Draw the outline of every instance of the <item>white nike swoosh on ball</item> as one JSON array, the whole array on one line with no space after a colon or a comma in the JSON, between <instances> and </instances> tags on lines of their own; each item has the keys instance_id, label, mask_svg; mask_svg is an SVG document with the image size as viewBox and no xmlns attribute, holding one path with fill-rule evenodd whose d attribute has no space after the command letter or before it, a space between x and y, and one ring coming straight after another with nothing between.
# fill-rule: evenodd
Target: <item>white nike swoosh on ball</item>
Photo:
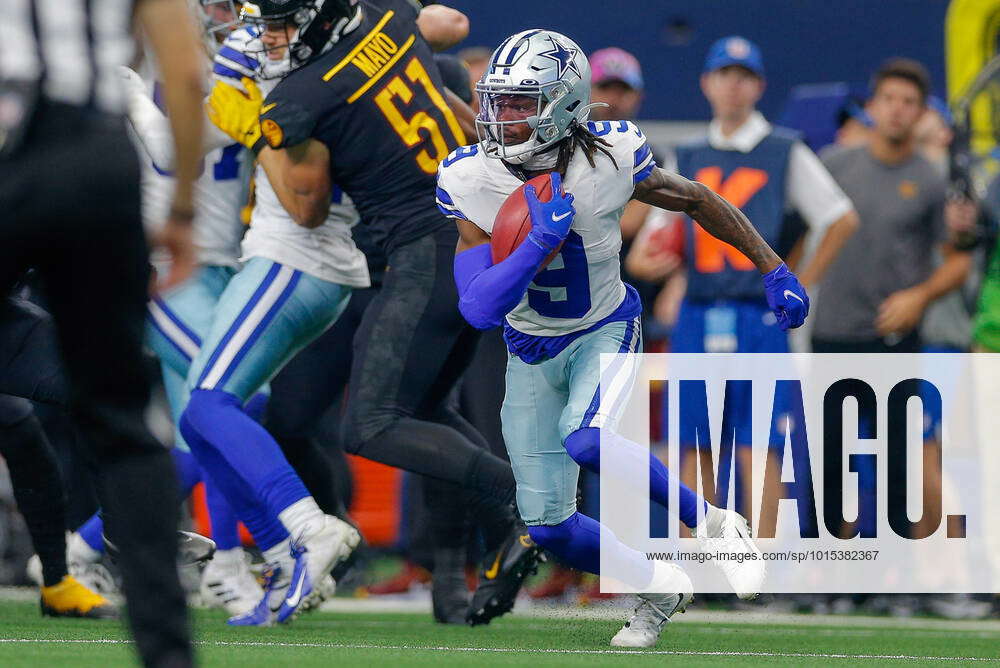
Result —
<instances>
[{"instance_id":1,"label":"white nike swoosh on ball","mask_svg":"<svg viewBox=\"0 0 1000 668\"><path fill-rule=\"evenodd\" d=\"M553 212L552 216L552 220L553 222L557 222L571 215L571 212L564 212L561 216L556 216Z\"/></svg>"},{"instance_id":2,"label":"white nike swoosh on ball","mask_svg":"<svg viewBox=\"0 0 1000 668\"><path fill-rule=\"evenodd\" d=\"M804 300L792 291L786 289L783 294L786 298L788 297L792 297L804 304Z\"/></svg>"},{"instance_id":3,"label":"white nike swoosh on ball","mask_svg":"<svg viewBox=\"0 0 1000 668\"><path fill-rule=\"evenodd\" d=\"M304 574L300 577L295 590L290 597L286 598L286 604L290 607L294 607L298 604L301 597L302 589L305 578Z\"/></svg>"}]
</instances>

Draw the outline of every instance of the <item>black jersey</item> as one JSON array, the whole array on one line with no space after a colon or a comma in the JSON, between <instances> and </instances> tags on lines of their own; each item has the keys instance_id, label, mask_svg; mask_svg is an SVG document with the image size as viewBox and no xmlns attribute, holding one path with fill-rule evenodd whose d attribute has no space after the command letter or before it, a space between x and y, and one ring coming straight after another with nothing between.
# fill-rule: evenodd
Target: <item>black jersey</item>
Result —
<instances>
[{"instance_id":1,"label":"black jersey","mask_svg":"<svg viewBox=\"0 0 1000 668\"><path fill-rule=\"evenodd\" d=\"M261 132L273 148L292 146L314 137L330 149L331 177L353 200L364 223L370 226L373 240L388 253L400 245L451 223L439 213L435 201L437 164L467 140L442 95L443 86L434 59L416 24L417 10L406 0L379 0L378 6L367 0L361 0L362 20L360 26L336 43L328 52L284 78L268 96L261 110Z\"/></svg>"}]
</instances>

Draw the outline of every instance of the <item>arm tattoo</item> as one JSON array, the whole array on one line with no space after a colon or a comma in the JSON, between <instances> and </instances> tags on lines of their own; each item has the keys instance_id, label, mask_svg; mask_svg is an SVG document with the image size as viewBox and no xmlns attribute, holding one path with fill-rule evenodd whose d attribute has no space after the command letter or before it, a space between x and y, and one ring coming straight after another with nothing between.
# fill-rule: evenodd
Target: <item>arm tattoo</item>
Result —
<instances>
[{"instance_id":1,"label":"arm tattoo","mask_svg":"<svg viewBox=\"0 0 1000 668\"><path fill-rule=\"evenodd\" d=\"M657 168L643 181L636 185L633 198L656 207L686 213L712 235L730 244L747 256L763 274L780 265L781 260L759 234L752 224L740 210L699 182L691 181L679 175Z\"/></svg>"}]
</instances>

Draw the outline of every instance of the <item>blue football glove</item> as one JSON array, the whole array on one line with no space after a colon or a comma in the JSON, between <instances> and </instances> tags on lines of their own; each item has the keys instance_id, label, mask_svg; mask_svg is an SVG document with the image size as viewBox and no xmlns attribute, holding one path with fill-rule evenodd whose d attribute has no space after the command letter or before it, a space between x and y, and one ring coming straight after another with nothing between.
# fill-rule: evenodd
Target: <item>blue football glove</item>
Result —
<instances>
[{"instance_id":1,"label":"blue football glove","mask_svg":"<svg viewBox=\"0 0 1000 668\"><path fill-rule=\"evenodd\" d=\"M536 189L531 185L526 186L525 195L532 224L528 239L546 251L553 251L566 239L576 211L572 206L574 195L562 193L561 178L558 172L549 173L552 196L548 202L542 202L538 199Z\"/></svg>"},{"instance_id":2,"label":"blue football glove","mask_svg":"<svg viewBox=\"0 0 1000 668\"><path fill-rule=\"evenodd\" d=\"M783 331L801 326L808 314L810 301L805 289L783 262L776 268L764 276L764 282L767 302L777 319L779 325Z\"/></svg>"}]
</instances>

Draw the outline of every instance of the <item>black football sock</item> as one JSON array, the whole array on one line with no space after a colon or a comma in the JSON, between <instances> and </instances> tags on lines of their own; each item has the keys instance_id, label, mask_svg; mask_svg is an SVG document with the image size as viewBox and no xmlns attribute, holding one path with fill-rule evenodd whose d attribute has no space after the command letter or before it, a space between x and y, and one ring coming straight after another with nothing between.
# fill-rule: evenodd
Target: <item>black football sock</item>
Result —
<instances>
[{"instance_id":1,"label":"black football sock","mask_svg":"<svg viewBox=\"0 0 1000 668\"><path fill-rule=\"evenodd\" d=\"M516 486L510 464L483 450L483 455L470 463L466 495L467 503L472 510L472 514L483 533L486 550L491 551L502 543L517 519L514 507Z\"/></svg>"},{"instance_id":2,"label":"black football sock","mask_svg":"<svg viewBox=\"0 0 1000 668\"><path fill-rule=\"evenodd\" d=\"M468 542L470 533L468 519L469 507L462 502L464 490L460 485L435 478L423 476L420 479L423 489L423 499L428 515L428 523L434 537L433 542L435 548L464 548Z\"/></svg>"},{"instance_id":3,"label":"black football sock","mask_svg":"<svg viewBox=\"0 0 1000 668\"><path fill-rule=\"evenodd\" d=\"M9 470L14 497L28 529L35 550L41 561L44 586L57 585L67 573L65 534L65 495L55 456L38 420L32 413L16 424L0 426L0 452Z\"/></svg>"}]
</instances>

